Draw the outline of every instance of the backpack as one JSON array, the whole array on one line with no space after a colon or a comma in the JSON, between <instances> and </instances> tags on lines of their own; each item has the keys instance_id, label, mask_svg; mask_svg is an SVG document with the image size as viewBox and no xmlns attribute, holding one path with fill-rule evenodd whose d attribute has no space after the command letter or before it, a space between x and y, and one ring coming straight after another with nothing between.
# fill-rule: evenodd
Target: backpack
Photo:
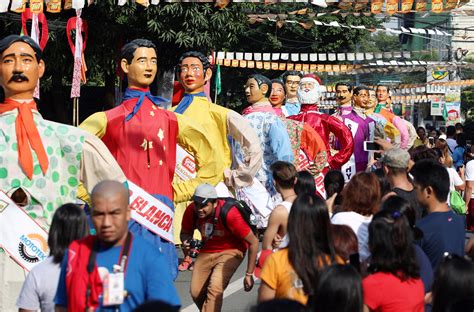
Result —
<instances>
[{"instance_id":1,"label":"backpack","mask_svg":"<svg viewBox=\"0 0 474 312\"><path fill-rule=\"evenodd\" d=\"M243 201L229 197L227 198L219 198L224 200L225 204L221 208L219 216L225 228L230 231L227 225L227 215L231 208L235 207L239 212L244 220L248 225L251 229L254 234L257 235L257 217L253 213L250 207Z\"/></svg>"},{"instance_id":2,"label":"backpack","mask_svg":"<svg viewBox=\"0 0 474 312\"><path fill-rule=\"evenodd\" d=\"M463 215L466 214L466 204L464 200L460 194L456 191L452 191L450 195L450 205L452 209L455 213Z\"/></svg>"}]
</instances>

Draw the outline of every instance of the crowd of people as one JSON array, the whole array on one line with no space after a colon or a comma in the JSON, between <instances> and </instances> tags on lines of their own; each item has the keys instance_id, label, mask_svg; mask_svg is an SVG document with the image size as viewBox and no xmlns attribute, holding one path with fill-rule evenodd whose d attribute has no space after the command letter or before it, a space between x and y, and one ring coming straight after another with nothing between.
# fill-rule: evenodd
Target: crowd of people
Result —
<instances>
[{"instance_id":1,"label":"crowd of people","mask_svg":"<svg viewBox=\"0 0 474 312\"><path fill-rule=\"evenodd\" d=\"M26 270L8 249L0 253L0 282L7 291L0 293L0 309L11 310L6 298L18 298L16 306L23 311L178 311L182 304L173 283L179 271L192 270L190 296L200 311L222 311L224 290L247 255L244 291L252 291L256 276L260 281L255 311L463 311L473 311L474 301L474 238L466 242L466 230L474 230L474 151L461 124L438 129L415 127L391 110L390 87L381 85L374 90L364 85L353 86L347 82L335 84L338 107L332 116L317 109L323 88L318 76L292 71L272 80L260 74L249 76L244 88L249 106L240 113L212 103L204 91L213 74L208 58L198 52L187 52L180 57L175 70L178 86L185 92L172 100L178 104L166 110L169 101L149 93L157 71L157 49L151 41L139 38L122 46L119 66L129 82L121 103L109 111L93 113L78 128L42 119L33 96L45 68L40 47L28 36L11 35L0 41L0 84L6 96L0 107L0 190L9 197L23 218L33 219L40 230L48 232L49 257L34 267L23 282ZM159 205L166 205L174 214L175 241L160 232L166 222ZM150 194L147 200L130 206L130 194L139 191ZM175 243L183 247L184 258L179 265ZM179 165L192 169L188 176L179 175Z\"/></svg>"}]
</instances>

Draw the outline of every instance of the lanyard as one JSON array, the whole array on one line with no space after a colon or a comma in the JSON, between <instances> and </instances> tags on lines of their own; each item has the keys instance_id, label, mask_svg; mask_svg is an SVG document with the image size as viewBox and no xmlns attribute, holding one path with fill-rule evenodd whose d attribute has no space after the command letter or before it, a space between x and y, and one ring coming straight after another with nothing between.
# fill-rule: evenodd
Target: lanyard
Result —
<instances>
[{"instance_id":1,"label":"lanyard","mask_svg":"<svg viewBox=\"0 0 474 312\"><path fill-rule=\"evenodd\" d=\"M89 276L88 281L88 285L86 293L86 312L89 305L89 299L91 291L90 275L93 271L95 267L97 252L99 248L99 240L95 239L90 255L87 270ZM132 238L132 234L128 231L125 243L122 247L121 252L119 259L120 270L124 273L125 278L126 267L128 263L129 254L131 245Z\"/></svg>"}]
</instances>

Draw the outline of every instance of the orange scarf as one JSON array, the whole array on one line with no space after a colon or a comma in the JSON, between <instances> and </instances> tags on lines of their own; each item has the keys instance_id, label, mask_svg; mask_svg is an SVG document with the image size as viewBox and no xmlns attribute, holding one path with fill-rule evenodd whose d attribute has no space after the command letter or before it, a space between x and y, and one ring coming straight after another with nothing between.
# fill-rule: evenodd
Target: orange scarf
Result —
<instances>
[{"instance_id":1,"label":"orange scarf","mask_svg":"<svg viewBox=\"0 0 474 312\"><path fill-rule=\"evenodd\" d=\"M25 103L21 103L8 98L7 98L3 104L0 104L0 114L16 109L18 109L18 115L16 119L16 129L18 148L19 162L24 172L31 181L33 174L33 159L30 147L35 151L43 174L45 174L48 168L49 161L33 118L32 109L37 110L36 103L33 101Z\"/></svg>"}]
</instances>

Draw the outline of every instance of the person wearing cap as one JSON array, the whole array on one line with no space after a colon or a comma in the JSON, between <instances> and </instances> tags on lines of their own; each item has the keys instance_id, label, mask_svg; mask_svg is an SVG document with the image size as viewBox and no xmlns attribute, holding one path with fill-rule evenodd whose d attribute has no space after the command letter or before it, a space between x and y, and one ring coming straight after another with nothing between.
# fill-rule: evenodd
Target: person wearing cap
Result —
<instances>
[{"instance_id":1,"label":"person wearing cap","mask_svg":"<svg viewBox=\"0 0 474 312\"><path fill-rule=\"evenodd\" d=\"M248 247L249 251L246 273L244 279L244 291L250 291L254 284L253 275L255 267L259 241L236 207L231 207L226 216L226 226L222 221L220 214L221 210L229 199L218 198L216 190L211 184L200 184L196 189L193 197L193 201L186 209L183 218L180 238L187 254L189 250L191 240L195 229L199 229L204 244L197 256L194 266L190 287L192 299L201 312L221 311L224 291L233 275L244 259Z\"/></svg>"},{"instance_id":2,"label":"person wearing cap","mask_svg":"<svg viewBox=\"0 0 474 312\"><path fill-rule=\"evenodd\" d=\"M301 79L298 90L298 99L302 105L300 113L296 115L288 117L290 119L304 122L309 124L322 138L326 146L327 156L329 166L334 169L340 169L349 159L353 152L354 144L351 132L347 126L340 120L336 117L325 114L319 112L317 104L319 103L321 95L320 88L320 83L314 75L308 75ZM331 132L339 142L340 149L334 154L331 153L329 144Z\"/></svg>"},{"instance_id":3,"label":"person wearing cap","mask_svg":"<svg viewBox=\"0 0 474 312\"><path fill-rule=\"evenodd\" d=\"M393 195L397 195L405 199L412 204L415 209L417 220L421 219L425 214L417 199L416 191L413 185L408 178L408 173L411 160L408 152L400 148L392 148L385 151L380 160L383 165L384 171L390 184L391 192L386 195L386 197Z\"/></svg>"}]
</instances>

